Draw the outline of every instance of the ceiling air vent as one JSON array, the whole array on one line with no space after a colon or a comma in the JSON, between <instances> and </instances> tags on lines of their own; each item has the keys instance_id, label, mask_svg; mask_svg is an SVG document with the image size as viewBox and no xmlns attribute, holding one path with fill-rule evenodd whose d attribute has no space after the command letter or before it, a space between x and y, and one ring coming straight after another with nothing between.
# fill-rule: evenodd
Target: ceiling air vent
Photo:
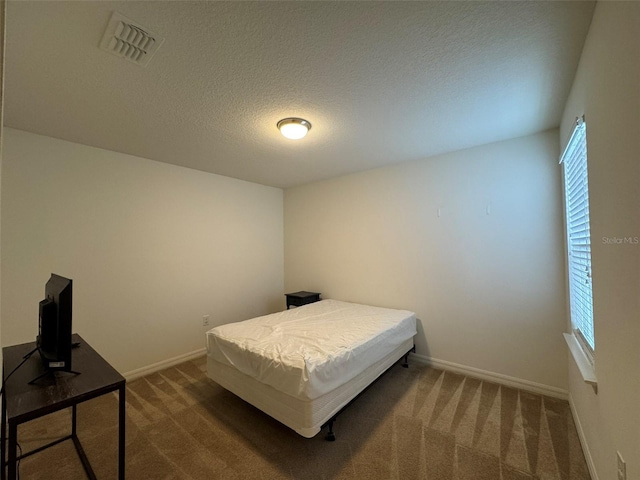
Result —
<instances>
[{"instance_id":1,"label":"ceiling air vent","mask_svg":"<svg viewBox=\"0 0 640 480\"><path fill-rule=\"evenodd\" d=\"M165 39L153 33L148 29L132 21L119 13L114 11L112 15L100 44L100 48L108 52L128 60L142 66L146 66L155 53L162 44Z\"/></svg>"}]
</instances>

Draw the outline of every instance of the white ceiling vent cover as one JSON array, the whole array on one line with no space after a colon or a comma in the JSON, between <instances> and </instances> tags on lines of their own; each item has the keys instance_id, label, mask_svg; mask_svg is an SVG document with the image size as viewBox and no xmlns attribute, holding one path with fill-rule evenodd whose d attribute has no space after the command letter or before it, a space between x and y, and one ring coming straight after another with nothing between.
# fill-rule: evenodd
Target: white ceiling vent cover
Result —
<instances>
[{"instance_id":1,"label":"white ceiling vent cover","mask_svg":"<svg viewBox=\"0 0 640 480\"><path fill-rule=\"evenodd\" d=\"M165 39L160 37L144 27L114 11L112 15L100 44L100 48L108 52L128 60L142 66L146 66Z\"/></svg>"}]
</instances>

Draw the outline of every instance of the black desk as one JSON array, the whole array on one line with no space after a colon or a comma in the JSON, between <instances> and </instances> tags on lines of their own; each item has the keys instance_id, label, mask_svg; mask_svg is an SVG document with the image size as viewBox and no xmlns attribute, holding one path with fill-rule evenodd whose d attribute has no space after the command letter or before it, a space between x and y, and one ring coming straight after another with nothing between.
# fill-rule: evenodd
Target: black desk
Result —
<instances>
[{"instance_id":1,"label":"black desk","mask_svg":"<svg viewBox=\"0 0 640 480\"><path fill-rule=\"evenodd\" d=\"M4 383L5 391L2 400L2 415L1 438L2 442L1 469L1 480L7 478L5 469L8 469L8 478L12 480L16 479L16 464L17 460L69 439L73 441L88 478L96 479L76 432L76 410L77 404L117 390L119 394L119 424L118 479L125 480L125 379L114 369L87 343L79 335L73 334L73 342L79 342L80 346L72 350L72 369L81 373L77 375L69 373L59 372L43 378L33 385L27 383L44 372L43 366L38 351L30 358ZM72 406L72 417L71 434L41 447L17 457L17 425ZM25 355L35 348L35 342L3 348L3 379L20 363ZM5 457L6 435L7 421L9 426L8 443L8 462Z\"/></svg>"}]
</instances>

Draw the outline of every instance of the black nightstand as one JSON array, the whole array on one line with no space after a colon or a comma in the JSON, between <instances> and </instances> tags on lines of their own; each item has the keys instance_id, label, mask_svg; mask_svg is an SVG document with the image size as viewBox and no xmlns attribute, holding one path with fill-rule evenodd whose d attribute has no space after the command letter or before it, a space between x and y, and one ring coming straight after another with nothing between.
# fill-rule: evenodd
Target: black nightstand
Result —
<instances>
[{"instance_id":1,"label":"black nightstand","mask_svg":"<svg viewBox=\"0 0 640 480\"><path fill-rule=\"evenodd\" d=\"M320 293L303 291L298 292L285 294L286 300L286 305L288 310L292 306L297 306L297 307L316 302L320 300Z\"/></svg>"}]
</instances>

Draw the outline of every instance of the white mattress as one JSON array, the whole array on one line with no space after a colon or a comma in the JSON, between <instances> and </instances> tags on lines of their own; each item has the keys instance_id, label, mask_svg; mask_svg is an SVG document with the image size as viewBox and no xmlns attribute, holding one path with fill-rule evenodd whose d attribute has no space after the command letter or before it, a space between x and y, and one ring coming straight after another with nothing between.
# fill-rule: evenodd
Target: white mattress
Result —
<instances>
[{"instance_id":1,"label":"white mattress","mask_svg":"<svg viewBox=\"0 0 640 480\"><path fill-rule=\"evenodd\" d=\"M309 438L314 436L320 431L321 427L362 391L412 348L414 339L408 339L382 359L367 368L349 382L313 400L296 398L281 392L250 377L227 365L219 363L209 355L207 359L207 372L209 377L218 384L272 417L304 437Z\"/></svg>"},{"instance_id":2,"label":"white mattress","mask_svg":"<svg viewBox=\"0 0 640 480\"><path fill-rule=\"evenodd\" d=\"M310 400L318 398L349 382L415 336L416 332L416 318L414 312L354 304L335 300L324 300L309 305L241 322L219 326L207 332L207 350L209 358L221 364L233 367L243 374L288 395L303 400Z\"/></svg>"}]
</instances>

